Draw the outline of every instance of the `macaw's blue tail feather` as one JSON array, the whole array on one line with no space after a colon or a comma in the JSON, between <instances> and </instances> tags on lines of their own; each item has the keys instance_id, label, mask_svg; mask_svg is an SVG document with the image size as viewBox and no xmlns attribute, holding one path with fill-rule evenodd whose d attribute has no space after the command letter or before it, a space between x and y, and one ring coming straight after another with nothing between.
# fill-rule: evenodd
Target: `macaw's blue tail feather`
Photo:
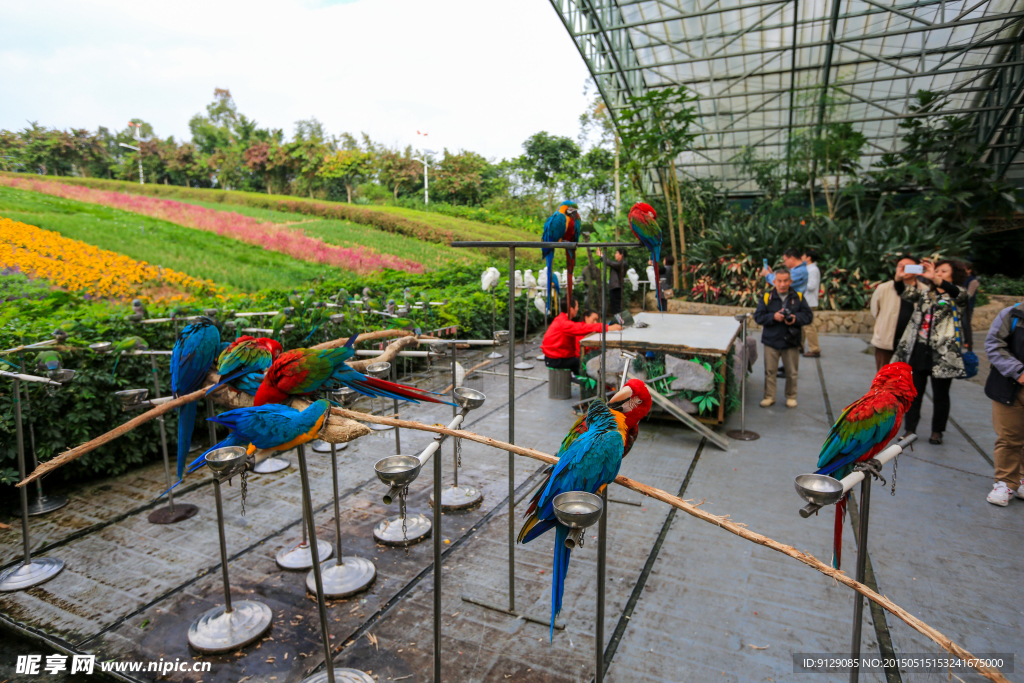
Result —
<instances>
[{"instance_id":1,"label":"macaw's blue tail feather","mask_svg":"<svg viewBox=\"0 0 1024 683\"><path fill-rule=\"evenodd\" d=\"M310 339L313 335L319 328L319 325L315 325L312 329L308 335L304 338L303 343L304 343Z\"/></svg>"},{"instance_id":2,"label":"macaw's blue tail feather","mask_svg":"<svg viewBox=\"0 0 1024 683\"><path fill-rule=\"evenodd\" d=\"M245 367L232 374L224 376L222 376L216 384L212 386L207 390L205 395L208 395L223 385L247 374L253 370L249 367Z\"/></svg>"},{"instance_id":3,"label":"macaw's blue tail feather","mask_svg":"<svg viewBox=\"0 0 1024 683\"><path fill-rule=\"evenodd\" d=\"M209 453L217 449L232 446L247 445L247 442L232 433L225 439L197 457L188 467L186 473L191 474L195 472L206 464L206 458ZM182 483L184 477L179 477L178 481L158 496L157 500Z\"/></svg>"},{"instance_id":4,"label":"macaw's blue tail feather","mask_svg":"<svg viewBox=\"0 0 1024 683\"><path fill-rule=\"evenodd\" d=\"M193 401L182 406L178 410L177 477L181 479L184 473L186 459L191 446L191 438L195 421L197 409L197 403Z\"/></svg>"},{"instance_id":5,"label":"macaw's blue tail feather","mask_svg":"<svg viewBox=\"0 0 1024 683\"><path fill-rule=\"evenodd\" d=\"M539 521L528 530L522 537L521 542L523 543L527 543L542 535L550 529L558 524L556 519Z\"/></svg>"},{"instance_id":6,"label":"macaw's blue tail feather","mask_svg":"<svg viewBox=\"0 0 1024 683\"><path fill-rule=\"evenodd\" d=\"M551 294L553 282L553 258L554 254L552 249L546 256L547 270L547 296L546 303L548 312L552 311L551 302Z\"/></svg>"},{"instance_id":7,"label":"macaw's blue tail feather","mask_svg":"<svg viewBox=\"0 0 1024 683\"><path fill-rule=\"evenodd\" d=\"M113 379L116 375L116 371L121 355L119 353L115 360L115 363L113 367L111 375L111 379Z\"/></svg>"},{"instance_id":8,"label":"macaw's blue tail feather","mask_svg":"<svg viewBox=\"0 0 1024 683\"><path fill-rule=\"evenodd\" d=\"M557 524L556 529L552 578L552 609L549 636L549 641L553 640L553 632L556 619L561 609L564 590L564 582L567 572L571 552L564 543L568 536L569 528L561 524Z\"/></svg>"}]
</instances>

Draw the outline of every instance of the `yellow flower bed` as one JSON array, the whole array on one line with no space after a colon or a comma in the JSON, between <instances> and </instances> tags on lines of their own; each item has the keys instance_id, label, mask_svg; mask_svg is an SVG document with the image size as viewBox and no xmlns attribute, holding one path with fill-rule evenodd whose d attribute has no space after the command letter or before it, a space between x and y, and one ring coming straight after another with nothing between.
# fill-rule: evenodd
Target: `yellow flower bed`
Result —
<instances>
[{"instance_id":1,"label":"yellow flower bed","mask_svg":"<svg viewBox=\"0 0 1024 683\"><path fill-rule=\"evenodd\" d=\"M169 288L193 294L216 294L221 290L212 282L195 278L177 271L135 260L127 256L93 246L38 227L0 217L0 268L14 267L30 277L43 279L66 290L82 292L98 297L119 299L144 296L147 288ZM162 298L187 298L180 294Z\"/></svg>"}]
</instances>

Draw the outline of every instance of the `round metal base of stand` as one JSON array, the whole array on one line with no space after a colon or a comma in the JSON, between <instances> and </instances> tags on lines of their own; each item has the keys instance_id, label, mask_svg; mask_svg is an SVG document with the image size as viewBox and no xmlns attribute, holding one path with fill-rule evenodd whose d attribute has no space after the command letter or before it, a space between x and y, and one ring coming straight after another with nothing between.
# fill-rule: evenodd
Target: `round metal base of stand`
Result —
<instances>
[{"instance_id":1,"label":"round metal base of stand","mask_svg":"<svg viewBox=\"0 0 1024 683\"><path fill-rule=\"evenodd\" d=\"M280 549L274 558L280 568L291 570L311 569L313 566L311 550L309 544L300 544L292 548ZM332 545L323 540L318 540L317 544L320 560L331 557L333 550Z\"/></svg>"},{"instance_id":2,"label":"round metal base of stand","mask_svg":"<svg viewBox=\"0 0 1024 683\"><path fill-rule=\"evenodd\" d=\"M177 503L173 508L169 505L155 510L148 515L148 522L155 524L174 524L188 519L196 515L199 509L196 505L186 504Z\"/></svg>"},{"instance_id":3,"label":"round metal base of stand","mask_svg":"<svg viewBox=\"0 0 1024 683\"><path fill-rule=\"evenodd\" d=\"M465 510L476 506L482 503L483 497L479 489L471 485L461 485L457 487L452 486L444 488L441 495L441 507L442 511L454 511ZM432 507L434 503L432 493L429 500Z\"/></svg>"},{"instance_id":4,"label":"round metal base of stand","mask_svg":"<svg viewBox=\"0 0 1024 683\"><path fill-rule=\"evenodd\" d=\"M491 352L484 357L488 359L493 359L502 358L505 356L504 355L496 352Z\"/></svg>"},{"instance_id":5,"label":"round metal base of stand","mask_svg":"<svg viewBox=\"0 0 1024 683\"><path fill-rule=\"evenodd\" d=\"M334 678L337 683L376 683L372 677L362 671L346 668L334 668ZM301 683L329 683L328 675L326 671L322 671L303 680Z\"/></svg>"},{"instance_id":6,"label":"round metal base of stand","mask_svg":"<svg viewBox=\"0 0 1024 683\"><path fill-rule=\"evenodd\" d=\"M188 641L191 647L204 654L219 654L237 650L261 638L272 626L272 612L265 604L255 601L245 600L233 603L232 612L227 613L224 606L218 606L204 613L191 624L188 631Z\"/></svg>"},{"instance_id":7,"label":"round metal base of stand","mask_svg":"<svg viewBox=\"0 0 1024 683\"><path fill-rule=\"evenodd\" d=\"M519 370L529 370L534 368L534 365L531 364L524 361L521 361L513 366L514 369Z\"/></svg>"},{"instance_id":8,"label":"round metal base of stand","mask_svg":"<svg viewBox=\"0 0 1024 683\"><path fill-rule=\"evenodd\" d=\"M416 544L429 536L432 528L432 521L421 513L409 514L406 521L406 533L403 535L402 524L402 518L398 516L387 518L374 527L373 534L376 541L385 545L402 547Z\"/></svg>"},{"instance_id":9,"label":"round metal base of stand","mask_svg":"<svg viewBox=\"0 0 1024 683\"><path fill-rule=\"evenodd\" d=\"M61 508L68 504L69 500L64 496L45 496L45 495L30 501L28 507L28 516L34 516L43 515Z\"/></svg>"},{"instance_id":10,"label":"round metal base of stand","mask_svg":"<svg viewBox=\"0 0 1024 683\"><path fill-rule=\"evenodd\" d=\"M331 453L331 443L321 440L312 441L311 447L314 452L321 453ZM335 444L337 452L347 448L348 443Z\"/></svg>"},{"instance_id":11,"label":"round metal base of stand","mask_svg":"<svg viewBox=\"0 0 1024 683\"><path fill-rule=\"evenodd\" d=\"M0 573L0 592L9 592L22 590L42 583L51 579L63 570L65 564L62 560L54 558L33 558L29 564L24 563Z\"/></svg>"},{"instance_id":12,"label":"round metal base of stand","mask_svg":"<svg viewBox=\"0 0 1024 683\"><path fill-rule=\"evenodd\" d=\"M206 446L204 444L196 443L192 443L189 449L189 453L192 453L206 449Z\"/></svg>"},{"instance_id":13,"label":"round metal base of stand","mask_svg":"<svg viewBox=\"0 0 1024 683\"><path fill-rule=\"evenodd\" d=\"M282 458L270 457L257 464L253 470L254 473L259 474L269 474L284 470L290 467L290 461Z\"/></svg>"},{"instance_id":14,"label":"round metal base of stand","mask_svg":"<svg viewBox=\"0 0 1024 683\"><path fill-rule=\"evenodd\" d=\"M376 579L376 570L374 564L369 560L356 556L344 556L344 564L339 564L337 558L333 558L321 563L321 570L324 594L325 598L345 598L369 588ZM315 579L311 570L306 579L307 590L311 593L316 594Z\"/></svg>"},{"instance_id":15,"label":"round metal base of stand","mask_svg":"<svg viewBox=\"0 0 1024 683\"><path fill-rule=\"evenodd\" d=\"M540 354L535 357L535 360L544 362L543 361L547 358L543 355L545 354Z\"/></svg>"},{"instance_id":16,"label":"round metal base of stand","mask_svg":"<svg viewBox=\"0 0 1024 683\"><path fill-rule=\"evenodd\" d=\"M386 425L374 423L365 423L367 427L373 431L385 431L394 429L394 427L390 425Z\"/></svg>"},{"instance_id":17,"label":"round metal base of stand","mask_svg":"<svg viewBox=\"0 0 1024 683\"><path fill-rule=\"evenodd\" d=\"M760 437L759 433L747 430L730 430L725 433L728 437L735 440L748 441L758 440Z\"/></svg>"}]
</instances>

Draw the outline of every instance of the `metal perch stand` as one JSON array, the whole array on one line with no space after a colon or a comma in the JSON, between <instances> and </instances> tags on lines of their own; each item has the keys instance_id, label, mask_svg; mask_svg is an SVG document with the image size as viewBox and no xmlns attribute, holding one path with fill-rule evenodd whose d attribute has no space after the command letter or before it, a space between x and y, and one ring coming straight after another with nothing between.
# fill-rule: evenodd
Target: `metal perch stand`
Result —
<instances>
[{"instance_id":1,"label":"metal perch stand","mask_svg":"<svg viewBox=\"0 0 1024 683\"><path fill-rule=\"evenodd\" d=\"M375 471L380 481L390 487L384 498L385 504L390 504L396 494L400 499L400 505L404 509L404 500L409 486L417 477L423 466L440 448L447 435L440 434L417 456L390 456L375 463ZM441 683L441 604L442 590L441 571L442 549L442 511L435 506L433 537L433 569L434 575L433 598L433 635L434 639L433 662L433 683ZM461 409L449 424L448 429L459 429L468 412L483 405L486 398L483 393L463 387L454 390L456 402ZM434 500L441 500L442 468L441 458L436 457L433 466L433 482Z\"/></svg>"},{"instance_id":2,"label":"metal perch stand","mask_svg":"<svg viewBox=\"0 0 1024 683\"><path fill-rule=\"evenodd\" d=\"M31 545L29 529L28 494L26 487L20 487L20 495L24 557L22 563L0 573L0 592L9 592L22 590L42 583L51 579L63 570L64 564L63 560L47 557L33 559L31 555ZM12 379L12 400L14 404L17 453L20 479L24 479L26 475L22 413L20 397L20 385L21 381L42 383L52 386L60 386L60 382L36 376L0 371L0 377Z\"/></svg>"},{"instance_id":3,"label":"metal perch stand","mask_svg":"<svg viewBox=\"0 0 1024 683\"><path fill-rule=\"evenodd\" d=\"M459 484L458 471L461 464L461 440L453 437L453 483L451 487L444 488L440 498L442 511L452 511L469 509L482 503L483 495L477 487L469 484ZM446 340L441 342L434 342L431 346L435 348L447 346L451 353L452 397L453 404L452 409L453 419L458 413L458 398L456 394L457 344L465 342L458 340ZM430 498L431 506L435 505L435 499L432 494Z\"/></svg>"},{"instance_id":4,"label":"metal perch stand","mask_svg":"<svg viewBox=\"0 0 1024 683\"><path fill-rule=\"evenodd\" d=\"M226 447L207 453L206 464L214 473L214 492L216 507L224 598L224 605L212 608L193 621L188 630L188 642L196 650L205 654L219 654L240 649L263 636L272 626L272 612L263 602L248 600L232 603L230 589L221 488L221 481L246 470L246 449L241 447Z\"/></svg>"},{"instance_id":5,"label":"metal perch stand","mask_svg":"<svg viewBox=\"0 0 1024 683\"><path fill-rule=\"evenodd\" d=\"M838 503L857 483L861 484L859 531L855 581L863 583L865 577L870 510L870 494L872 478L879 478L882 466L902 453L906 446L912 444L918 437L913 433L885 449L873 459L857 464L855 471L841 480L825 475L815 474L799 475L795 481L796 491L809 503L799 511L802 517L807 518L825 506ZM864 598L858 593L854 598L853 631L851 651L851 660L860 658L863 608ZM850 683L857 683L859 679L859 667L852 667L850 674ZM893 477L893 487L895 487L895 467Z\"/></svg>"},{"instance_id":6,"label":"metal perch stand","mask_svg":"<svg viewBox=\"0 0 1024 683\"><path fill-rule=\"evenodd\" d=\"M508 299L509 321L508 331L509 337L509 365L508 370L509 394L508 443L514 444L515 384L514 350L515 328L515 290L514 277L517 247L528 248L578 249L582 244L583 248L642 247L639 242L621 242L603 243L507 241L460 241L451 243L454 248L507 248L509 256L509 277ZM508 503L509 507L508 522L508 608L505 609L473 599L467 600L483 607L506 613L513 616L520 616L515 609L515 453L508 451Z\"/></svg>"},{"instance_id":7,"label":"metal perch stand","mask_svg":"<svg viewBox=\"0 0 1024 683\"><path fill-rule=\"evenodd\" d=\"M741 387L741 425L739 430L730 430L726 432L727 436L735 440L748 441L756 440L760 438L760 434L745 429L745 404L746 383L748 368L747 331L748 313L734 315L734 319L742 323L743 364L741 374L738 379Z\"/></svg>"},{"instance_id":8,"label":"metal perch stand","mask_svg":"<svg viewBox=\"0 0 1024 683\"><path fill-rule=\"evenodd\" d=\"M37 516L49 513L65 506L69 502L67 496L48 496L44 493L41 479L36 480L36 493L34 499L29 502L28 509L29 516ZM24 418L28 423L29 430L30 450L32 458L33 470L38 466L34 430L29 395L28 385L24 385L24 405L23 410ZM22 373L26 372L24 353L23 351L18 353Z\"/></svg>"}]
</instances>

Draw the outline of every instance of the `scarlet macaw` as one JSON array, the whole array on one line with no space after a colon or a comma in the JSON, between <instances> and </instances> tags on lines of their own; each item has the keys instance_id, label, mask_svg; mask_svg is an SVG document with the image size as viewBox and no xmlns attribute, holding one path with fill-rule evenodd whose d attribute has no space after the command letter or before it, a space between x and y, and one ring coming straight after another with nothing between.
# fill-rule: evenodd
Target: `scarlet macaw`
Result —
<instances>
[{"instance_id":1,"label":"scarlet macaw","mask_svg":"<svg viewBox=\"0 0 1024 683\"><path fill-rule=\"evenodd\" d=\"M230 431L229 436L205 452L189 465L187 472L192 474L206 463L206 456L214 450L231 446L246 446L250 454L258 450L285 451L315 439L329 416L330 402L320 399L300 411L282 404L271 404L233 409L208 420L226 426ZM181 483L180 479L171 488Z\"/></svg>"},{"instance_id":2,"label":"scarlet macaw","mask_svg":"<svg viewBox=\"0 0 1024 683\"><path fill-rule=\"evenodd\" d=\"M852 472L856 463L869 460L882 451L899 430L904 415L918 395L913 383L911 367L907 363L897 362L884 366L876 375L867 393L846 407L830 430L820 452L817 473L841 479ZM837 570L840 566L842 530L848 494L836 506L834 537L833 565Z\"/></svg>"},{"instance_id":3,"label":"scarlet macaw","mask_svg":"<svg viewBox=\"0 0 1024 683\"><path fill-rule=\"evenodd\" d=\"M542 239L546 242L578 242L581 234L582 225L579 217L576 203L570 200L566 200L561 203L554 214L546 220L543 228ZM548 311L552 310L551 303L551 289L554 283L552 269L553 263L554 249L542 249L542 256L546 259L547 267L547 297L546 302ZM572 294L572 283L575 261L575 249L566 249L568 279L566 284L567 300L571 300Z\"/></svg>"},{"instance_id":4,"label":"scarlet macaw","mask_svg":"<svg viewBox=\"0 0 1024 683\"><path fill-rule=\"evenodd\" d=\"M559 462L548 469L548 479L538 490L526 512L527 518L518 536L518 542L527 543L554 527L556 531L552 580L552 601L551 634L561 606L570 553L565 544L569 529L558 521L554 513L553 500L559 494L571 491L583 491L597 493L617 476L622 459L636 437L635 430L632 439L628 436L649 410L651 404L649 392L640 380L632 380L613 396L609 404L596 399L592 402L586 415L577 420L563 441L558 452Z\"/></svg>"},{"instance_id":5,"label":"scarlet macaw","mask_svg":"<svg viewBox=\"0 0 1024 683\"><path fill-rule=\"evenodd\" d=\"M203 316L186 326L181 332L172 350L171 369L171 390L175 398L194 392L201 388L210 367L217 355L220 345L220 334L212 320ZM180 479L183 475L186 457L190 448L197 407L197 403L193 401L178 408L177 474Z\"/></svg>"},{"instance_id":6,"label":"scarlet macaw","mask_svg":"<svg viewBox=\"0 0 1024 683\"><path fill-rule=\"evenodd\" d=\"M661 305L662 298L659 273L662 243L662 233L655 220L657 216L655 209L646 203L638 202L630 210L628 215L629 225L634 234L650 253L654 268L654 280L659 310L662 310Z\"/></svg>"},{"instance_id":7,"label":"scarlet macaw","mask_svg":"<svg viewBox=\"0 0 1024 683\"><path fill-rule=\"evenodd\" d=\"M220 376L218 383L207 390L207 395L225 383L245 392L245 387L250 386L256 375L260 377L256 384L262 381L262 374L283 350L282 345L274 339L262 337L241 336L229 345L219 354L217 371ZM250 396L256 392L254 387Z\"/></svg>"},{"instance_id":8,"label":"scarlet macaw","mask_svg":"<svg viewBox=\"0 0 1024 683\"><path fill-rule=\"evenodd\" d=\"M258 406L270 403L280 403L295 395L311 394L320 390L336 390L347 387L367 396L451 404L426 395L416 388L366 376L349 367L344 361L354 356L354 345L357 335L353 335L343 347L328 349L297 349L281 353L264 374L264 378L255 395L254 404Z\"/></svg>"}]
</instances>

